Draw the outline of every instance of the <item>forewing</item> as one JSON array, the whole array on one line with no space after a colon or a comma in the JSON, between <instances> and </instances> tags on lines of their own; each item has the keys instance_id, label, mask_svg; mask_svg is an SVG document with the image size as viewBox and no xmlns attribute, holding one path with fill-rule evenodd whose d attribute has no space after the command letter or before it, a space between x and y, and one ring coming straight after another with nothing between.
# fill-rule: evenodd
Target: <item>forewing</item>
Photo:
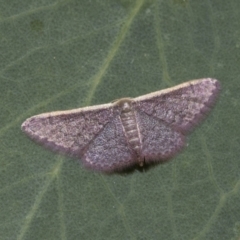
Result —
<instances>
[{"instance_id":1,"label":"forewing","mask_svg":"<svg viewBox=\"0 0 240 240\"><path fill-rule=\"evenodd\" d=\"M135 101L134 106L137 111L141 111L145 112L149 116L164 121L167 125L179 130L183 133L186 133L199 123L210 110L214 103L218 94L220 87L219 82L215 79L208 78L191 81L181 84L175 87L153 93L142 96L134 99Z\"/></svg>"},{"instance_id":2,"label":"forewing","mask_svg":"<svg viewBox=\"0 0 240 240\"><path fill-rule=\"evenodd\" d=\"M172 157L182 149L184 145L185 136L180 132L175 130L165 122L156 118L149 116L143 112L137 110L136 117L138 124L142 146L141 151L141 157L144 158L146 163L162 160L166 160Z\"/></svg>"},{"instance_id":3,"label":"forewing","mask_svg":"<svg viewBox=\"0 0 240 240\"><path fill-rule=\"evenodd\" d=\"M113 111L112 104L106 104L90 107L86 107L68 111L62 111L46 113L34 116L26 120L22 125L22 130L34 140L51 149L60 152L66 153L79 158L82 156L89 144L103 129L118 113L117 111Z\"/></svg>"}]
</instances>

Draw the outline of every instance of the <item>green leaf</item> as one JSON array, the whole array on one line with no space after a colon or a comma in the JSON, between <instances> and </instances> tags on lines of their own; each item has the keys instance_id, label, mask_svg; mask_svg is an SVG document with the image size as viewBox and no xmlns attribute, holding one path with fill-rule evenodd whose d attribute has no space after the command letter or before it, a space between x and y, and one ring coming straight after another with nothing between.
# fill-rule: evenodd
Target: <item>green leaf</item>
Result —
<instances>
[{"instance_id":1,"label":"green leaf","mask_svg":"<svg viewBox=\"0 0 240 240\"><path fill-rule=\"evenodd\" d=\"M240 116L239 59L240 53L240 2L236 0L228 3L224 1L154 0L77 1L72 0L44 1L29 0L21 1L2 1L0 3L0 110L0 239L52 239L185 239L205 240L212 239L239 239L240 209L240 131L239 122ZM205 122L190 135L186 149L171 161L157 166L145 172L134 171L134 173L106 175L86 170L79 162L44 149L27 138L20 130L21 123L30 116L44 112L70 109L108 102L124 97L134 97L181 83L186 80L210 77L220 79L222 90L217 105Z\"/></svg>"}]
</instances>

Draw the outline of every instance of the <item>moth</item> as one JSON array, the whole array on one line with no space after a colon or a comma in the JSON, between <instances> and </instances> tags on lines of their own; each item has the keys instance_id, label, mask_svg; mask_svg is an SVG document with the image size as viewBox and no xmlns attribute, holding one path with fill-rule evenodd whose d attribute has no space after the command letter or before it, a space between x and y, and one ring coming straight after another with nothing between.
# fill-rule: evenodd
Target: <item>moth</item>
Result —
<instances>
[{"instance_id":1,"label":"moth","mask_svg":"<svg viewBox=\"0 0 240 240\"><path fill-rule=\"evenodd\" d=\"M164 161L169 159L178 153L184 147L187 134L198 124L203 120L214 104L220 90L220 85L218 80L210 78L204 78L202 79L189 81L173 87L134 98L123 98L112 103L86 107L65 111L60 111L45 113L28 118L21 126L22 129L30 138L52 150L69 155L81 160L85 166L94 170L105 172L112 172L121 170L138 164L141 166L148 164Z\"/></svg>"}]
</instances>

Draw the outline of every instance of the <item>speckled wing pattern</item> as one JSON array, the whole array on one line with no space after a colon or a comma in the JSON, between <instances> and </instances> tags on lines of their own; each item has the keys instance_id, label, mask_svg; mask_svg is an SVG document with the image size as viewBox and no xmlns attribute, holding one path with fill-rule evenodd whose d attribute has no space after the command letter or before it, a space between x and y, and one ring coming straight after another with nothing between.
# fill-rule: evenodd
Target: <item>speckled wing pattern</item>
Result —
<instances>
[{"instance_id":1,"label":"speckled wing pattern","mask_svg":"<svg viewBox=\"0 0 240 240\"><path fill-rule=\"evenodd\" d=\"M43 144L52 149L62 152L68 152L76 156L84 151L85 146L98 134L113 117L113 111L109 103L105 105L101 105L97 107L90 107L82 108L74 110L66 111L59 111L47 113L40 114L32 117L26 120L22 125L22 130L26 132L32 139Z\"/></svg>"},{"instance_id":2,"label":"speckled wing pattern","mask_svg":"<svg viewBox=\"0 0 240 240\"><path fill-rule=\"evenodd\" d=\"M140 133L142 140L142 153L146 162L169 159L183 148L186 134L194 127L203 120L207 113L211 110L220 89L219 82L215 79L208 78L204 79L195 80L178 85L174 87L145 95L134 99L134 107L136 110L137 121L139 125Z\"/></svg>"},{"instance_id":3,"label":"speckled wing pattern","mask_svg":"<svg viewBox=\"0 0 240 240\"><path fill-rule=\"evenodd\" d=\"M107 172L116 168L120 168L123 165L131 164L132 158L131 152L123 135L123 131L119 119L119 115L120 113L118 107L113 108L113 104L110 103L91 107L87 107L68 111L60 111L41 114L32 117L26 120L22 125L22 130L34 140L52 150L70 155L82 160L87 167Z\"/></svg>"},{"instance_id":4,"label":"speckled wing pattern","mask_svg":"<svg viewBox=\"0 0 240 240\"><path fill-rule=\"evenodd\" d=\"M129 148L126 137L125 138L123 127L121 121L120 116L118 116L113 119L113 121L107 124L103 131L101 131L97 137L88 145L88 149L83 156L82 160L88 168L97 169L98 171L111 172L122 169L135 164L136 162L134 156L134 152Z\"/></svg>"},{"instance_id":5,"label":"speckled wing pattern","mask_svg":"<svg viewBox=\"0 0 240 240\"><path fill-rule=\"evenodd\" d=\"M219 83L216 79L206 78L187 82L171 88L152 93L136 98L124 98L112 103L64 111L60 111L41 114L32 117L26 120L22 125L22 130L34 140L54 151L61 152L81 159L84 165L95 170L106 172L112 172L123 169L136 164L150 163L154 161L160 161L168 159L173 156L183 148L186 134L203 119L213 105L220 89Z\"/></svg>"},{"instance_id":6,"label":"speckled wing pattern","mask_svg":"<svg viewBox=\"0 0 240 240\"><path fill-rule=\"evenodd\" d=\"M180 131L177 131L165 122L162 120L152 117L141 111L137 111L136 114L142 144L141 153L141 157L145 163L161 161L166 160L172 157L184 147L185 137Z\"/></svg>"}]
</instances>

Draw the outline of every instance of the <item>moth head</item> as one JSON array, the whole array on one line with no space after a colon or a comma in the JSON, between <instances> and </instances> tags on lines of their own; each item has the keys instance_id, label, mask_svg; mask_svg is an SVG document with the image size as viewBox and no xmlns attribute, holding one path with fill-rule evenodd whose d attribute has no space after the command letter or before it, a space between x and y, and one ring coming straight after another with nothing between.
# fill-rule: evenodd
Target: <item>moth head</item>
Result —
<instances>
[{"instance_id":1,"label":"moth head","mask_svg":"<svg viewBox=\"0 0 240 240\"><path fill-rule=\"evenodd\" d=\"M124 114L124 112L128 112L132 110L132 105L133 99L129 98L123 98L118 100L113 104L116 105L119 107L120 107L121 110Z\"/></svg>"}]
</instances>

